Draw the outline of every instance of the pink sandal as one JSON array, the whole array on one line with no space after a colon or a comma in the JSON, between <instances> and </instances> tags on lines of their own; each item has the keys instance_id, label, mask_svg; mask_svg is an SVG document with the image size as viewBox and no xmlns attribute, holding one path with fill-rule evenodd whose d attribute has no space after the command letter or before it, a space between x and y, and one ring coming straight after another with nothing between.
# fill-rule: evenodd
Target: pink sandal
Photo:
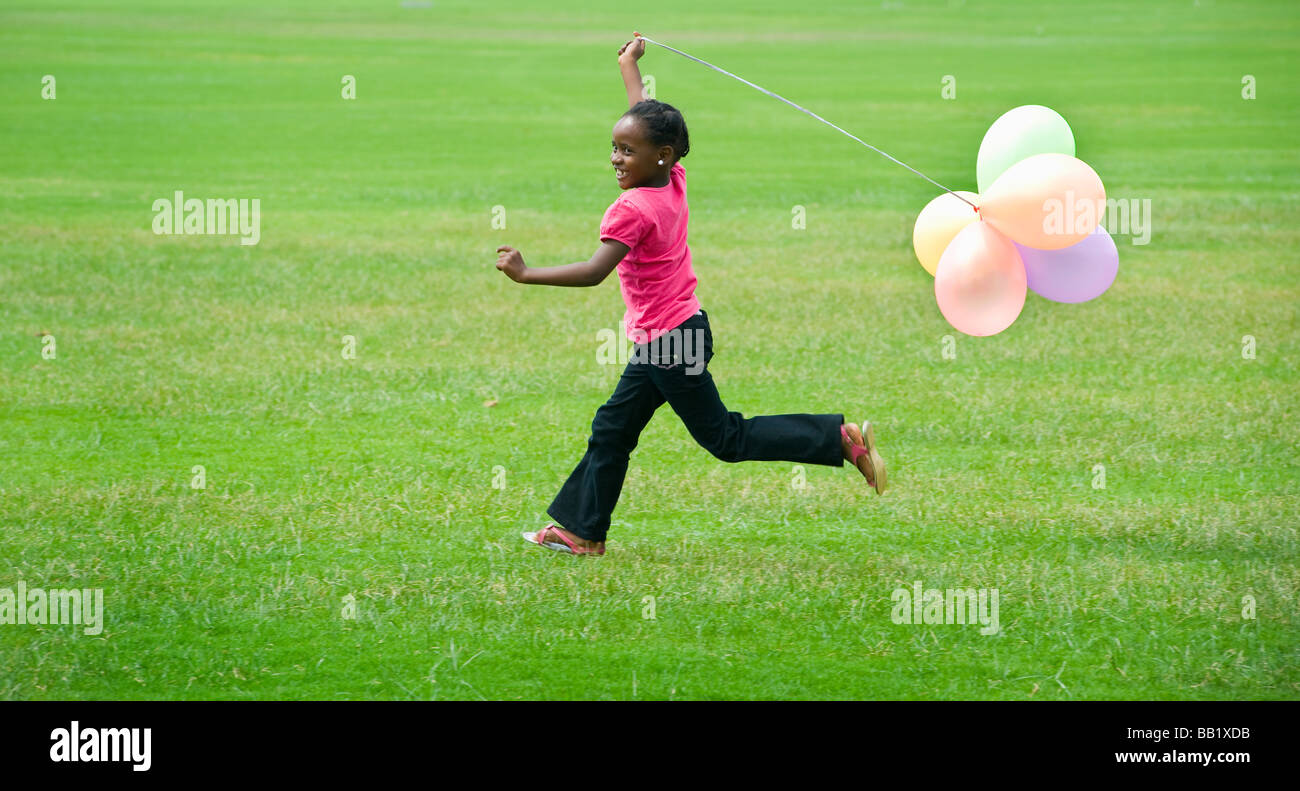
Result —
<instances>
[{"instance_id":1,"label":"pink sandal","mask_svg":"<svg viewBox=\"0 0 1300 791\"><path fill-rule=\"evenodd\" d=\"M885 463L876 450L872 426L869 421L863 424L864 431L860 434L854 426L851 433L849 424L842 424L841 435L851 446L851 461L874 488L877 494L883 494L886 486ZM858 461L866 455L870 472Z\"/></svg>"},{"instance_id":2,"label":"pink sandal","mask_svg":"<svg viewBox=\"0 0 1300 791\"><path fill-rule=\"evenodd\" d=\"M525 532L521 534L524 539L530 542L547 548L576 555L604 555L604 548L594 548L580 547L573 542L553 524L549 524L541 530L534 533ZM560 539L561 543L547 540L548 537Z\"/></svg>"}]
</instances>

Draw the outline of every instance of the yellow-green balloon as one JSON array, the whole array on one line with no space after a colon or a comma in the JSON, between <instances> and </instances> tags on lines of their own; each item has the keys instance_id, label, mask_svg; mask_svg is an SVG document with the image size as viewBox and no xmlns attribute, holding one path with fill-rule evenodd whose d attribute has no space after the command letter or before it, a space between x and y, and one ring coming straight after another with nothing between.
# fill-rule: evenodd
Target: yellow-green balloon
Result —
<instances>
[{"instance_id":1,"label":"yellow-green balloon","mask_svg":"<svg viewBox=\"0 0 1300 791\"><path fill-rule=\"evenodd\" d=\"M977 159L977 177L978 191L983 195L1001 174L1013 165L1031 156L1046 153L1055 153L1075 156L1075 142L1071 129L1062 116L1053 110L1042 105L1024 105L1006 112L991 125L982 140Z\"/></svg>"}]
</instances>

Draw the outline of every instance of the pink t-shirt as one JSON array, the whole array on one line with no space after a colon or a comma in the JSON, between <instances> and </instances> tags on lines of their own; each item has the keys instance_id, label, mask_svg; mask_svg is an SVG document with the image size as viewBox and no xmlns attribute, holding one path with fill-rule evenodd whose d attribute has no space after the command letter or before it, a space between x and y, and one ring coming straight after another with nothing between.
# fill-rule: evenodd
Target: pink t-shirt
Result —
<instances>
[{"instance_id":1,"label":"pink t-shirt","mask_svg":"<svg viewBox=\"0 0 1300 791\"><path fill-rule=\"evenodd\" d=\"M612 239L627 245L630 250L617 267L623 296L627 309L623 319L628 339L638 343L651 341L676 327L701 308L694 294L697 281L691 265L691 256L687 241L688 214L685 169L675 162L670 172L670 183L662 188L640 187L623 191L604 214L599 231L601 241Z\"/></svg>"}]
</instances>

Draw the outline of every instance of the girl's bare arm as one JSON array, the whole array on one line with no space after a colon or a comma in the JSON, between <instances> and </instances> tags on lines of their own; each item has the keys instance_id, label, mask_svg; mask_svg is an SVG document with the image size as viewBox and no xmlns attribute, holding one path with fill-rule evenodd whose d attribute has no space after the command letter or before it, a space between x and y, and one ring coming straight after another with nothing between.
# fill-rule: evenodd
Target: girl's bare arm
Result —
<instances>
[{"instance_id":1,"label":"girl's bare arm","mask_svg":"<svg viewBox=\"0 0 1300 791\"><path fill-rule=\"evenodd\" d=\"M639 33L633 33L638 37L626 43L619 51L618 61L627 92L630 107L643 100L651 98L645 92L642 78L637 61L645 52L645 41L639 38Z\"/></svg>"},{"instance_id":2,"label":"girl's bare arm","mask_svg":"<svg viewBox=\"0 0 1300 791\"><path fill-rule=\"evenodd\" d=\"M580 287L599 285L627 254L630 250L626 244L612 240L605 240L589 261L553 267L531 268L525 265L520 252L515 248L504 246L498 248L499 257L497 267L513 280L522 284L529 284Z\"/></svg>"}]
</instances>

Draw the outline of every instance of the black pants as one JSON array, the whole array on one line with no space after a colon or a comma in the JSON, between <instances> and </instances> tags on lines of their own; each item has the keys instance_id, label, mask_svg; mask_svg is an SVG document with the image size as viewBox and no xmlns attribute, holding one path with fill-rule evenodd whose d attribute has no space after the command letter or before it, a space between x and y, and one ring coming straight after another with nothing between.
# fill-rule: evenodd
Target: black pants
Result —
<instances>
[{"instance_id":1,"label":"black pants","mask_svg":"<svg viewBox=\"0 0 1300 791\"><path fill-rule=\"evenodd\" d=\"M655 343L634 345L632 357L609 400L596 411L586 453L546 511L558 525L589 541L604 541L622 488L631 451L637 446L640 434L658 408L667 400L695 440L717 458L728 463L750 460L795 462L831 466L843 466L840 426L843 422L842 414L792 414L746 418L725 408L707 368L714 346L706 312L691 317Z\"/></svg>"}]
</instances>

